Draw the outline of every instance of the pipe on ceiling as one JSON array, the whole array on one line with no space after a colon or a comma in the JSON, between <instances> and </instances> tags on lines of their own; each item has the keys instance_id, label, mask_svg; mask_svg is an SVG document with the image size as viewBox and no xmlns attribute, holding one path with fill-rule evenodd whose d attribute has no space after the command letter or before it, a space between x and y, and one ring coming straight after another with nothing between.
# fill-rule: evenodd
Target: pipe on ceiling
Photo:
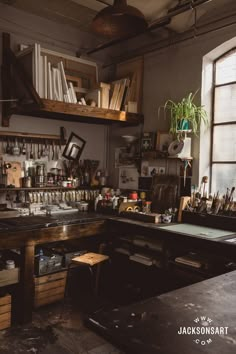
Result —
<instances>
[{"instance_id":1,"label":"pipe on ceiling","mask_svg":"<svg viewBox=\"0 0 236 354\"><path fill-rule=\"evenodd\" d=\"M167 15L164 16L152 22L145 31L136 33L135 34L116 39L110 41L99 45L93 49L90 50L85 54L90 55L99 51L103 49L105 49L113 45L118 44L127 40L130 39L134 38L140 35L165 26L169 24L171 21L172 17L176 16L199 6L213 0L190 0L186 3L169 10Z\"/></svg>"},{"instance_id":2,"label":"pipe on ceiling","mask_svg":"<svg viewBox=\"0 0 236 354\"><path fill-rule=\"evenodd\" d=\"M203 36L216 31L222 29L229 27L236 24L235 18L230 22L223 24L221 24L215 27L208 29L205 30L205 28L212 25L217 24L217 22L226 20L232 18L232 16L236 16L236 12L232 14L228 15L216 20L213 20L210 22L197 28L198 30L202 30L202 32L201 32L196 35L196 33L192 33L192 29L190 34L188 35L187 36L187 32L182 33L182 35L186 34L186 37L182 38L177 38L173 41L166 43L167 40L162 40L154 44L154 47L147 46L143 47L140 49L136 49L136 52L131 56L119 57L119 60L117 60L103 66L103 68L106 68L119 63L123 61L131 59L131 58L158 51L169 47L173 45L177 44L196 38Z\"/></svg>"}]
</instances>

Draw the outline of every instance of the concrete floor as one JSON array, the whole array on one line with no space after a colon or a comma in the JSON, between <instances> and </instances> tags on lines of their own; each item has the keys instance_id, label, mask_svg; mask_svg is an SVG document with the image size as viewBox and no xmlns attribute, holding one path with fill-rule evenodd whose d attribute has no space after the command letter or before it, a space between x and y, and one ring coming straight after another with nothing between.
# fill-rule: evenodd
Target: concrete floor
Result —
<instances>
[{"instance_id":1,"label":"concrete floor","mask_svg":"<svg viewBox=\"0 0 236 354\"><path fill-rule=\"evenodd\" d=\"M24 326L14 326L9 329L0 332L0 354L30 353L51 354L122 354L119 350L104 340L104 339L88 329L83 325L82 312L68 303L62 312L62 304L58 303L57 304L49 305L34 312L32 323Z\"/></svg>"}]
</instances>

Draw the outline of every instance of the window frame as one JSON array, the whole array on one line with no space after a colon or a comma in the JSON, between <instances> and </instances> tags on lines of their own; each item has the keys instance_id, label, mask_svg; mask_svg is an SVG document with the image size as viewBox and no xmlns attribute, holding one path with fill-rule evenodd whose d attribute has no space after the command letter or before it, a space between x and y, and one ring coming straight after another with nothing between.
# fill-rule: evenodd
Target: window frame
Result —
<instances>
[{"instance_id":1,"label":"window frame","mask_svg":"<svg viewBox=\"0 0 236 354\"><path fill-rule=\"evenodd\" d=\"M236 161L214 161L213 158L214 132L214 127L219 126L236 125L236 120L232 121L226 122L215 123L215 96L216 88L220 87L233 85L236 84L236 81L232 81L221 84L216 84L216 68L217 62L223 58L228 56L231 52L236 52L236 47L234 47L229 50L218 57L213 61L213 81L212 89L213 87L212 100L212 118L211 125L210 140L211 138L210 147L210 192L212 192L213 170L213 165L218 164L232 164L236 165Z\"/></svg>"}]
</instances>

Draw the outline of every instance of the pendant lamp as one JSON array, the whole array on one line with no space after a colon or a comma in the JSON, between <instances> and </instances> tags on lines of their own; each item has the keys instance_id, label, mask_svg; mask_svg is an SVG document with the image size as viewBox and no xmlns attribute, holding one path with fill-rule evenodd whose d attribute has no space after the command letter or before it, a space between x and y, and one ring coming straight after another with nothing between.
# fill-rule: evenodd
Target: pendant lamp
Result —
<instances>
[{"instance_id":1,"label":"pendant lamp","mask_svg":"<svg viewBox=\"0 0 236 354\"><path fill-rule=\"evenodd\" d=\"M125 36L143 32L147 27L147 23L144 16L141 11L134 7L127 4L127 0L114 0L114 4L105 8L98 13L93 20L92 25L92 30L96 33L107 37L114 38L123 37Z\"/></svg>"}]
</instances>

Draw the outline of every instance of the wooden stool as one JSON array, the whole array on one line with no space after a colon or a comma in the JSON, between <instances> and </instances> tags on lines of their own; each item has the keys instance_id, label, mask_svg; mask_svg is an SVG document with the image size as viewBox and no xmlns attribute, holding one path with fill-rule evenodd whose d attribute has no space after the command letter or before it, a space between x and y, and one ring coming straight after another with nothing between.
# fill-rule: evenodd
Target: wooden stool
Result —
<instances>
[{"instance_id":1,"label":"wooden stool","mask_svg":"<svg viewBox=\"0 0 236 354\"><path fill-rule=\"evenodd\" d=\"M89 252L91 253L87 253L80 256L75 257L71 259L71 264L78 265L87 265L89 268L90 273L93 279L94 274L93 272L93 268L91 268L95 265L99 265L97 269L96 278L95 291L95 295L97 295L98 291L99 282L100 272L100 264L105 261L109 260L109 256L101 254L95 253Z\"/></svg>"},{"instance_id":2,"label":"wooden stool","mask_svg":"<svg viewBox=\"0 0 236 354\"><path fill-rule=\"evenodd\" d=\"M109 256L101 254L89 252L84 254L83 255L72 258L68 267L68 272L66 282L64 297L63 308L63 313L64 311L65 303L68 290L68 281L70 273L70 269L71 270L76 266L82 265L87 266L90 272L92 283L93 285L93 281L94 275L93 268L96 264L98 266L97 268L96 277L95 288L94 293L95 291L95 296L97 296L99 283L100 271L100 267L102 262L109 260Z\"/></svg>"},{"instance_id":3,"label":"wooden stool","mask_svg":"<svg viewBox=\"0 0 236 354\"><path fill-rule=\"evenodd\" d=\"M75 257L71 259L71 262L78 265L82 263L82 264L86 264L90 266L91 267L93 266L109 259L109 256L101 254L95 253L89 252L91 253L86 253L80 256Z\"/></svg>"}]
</instances>

